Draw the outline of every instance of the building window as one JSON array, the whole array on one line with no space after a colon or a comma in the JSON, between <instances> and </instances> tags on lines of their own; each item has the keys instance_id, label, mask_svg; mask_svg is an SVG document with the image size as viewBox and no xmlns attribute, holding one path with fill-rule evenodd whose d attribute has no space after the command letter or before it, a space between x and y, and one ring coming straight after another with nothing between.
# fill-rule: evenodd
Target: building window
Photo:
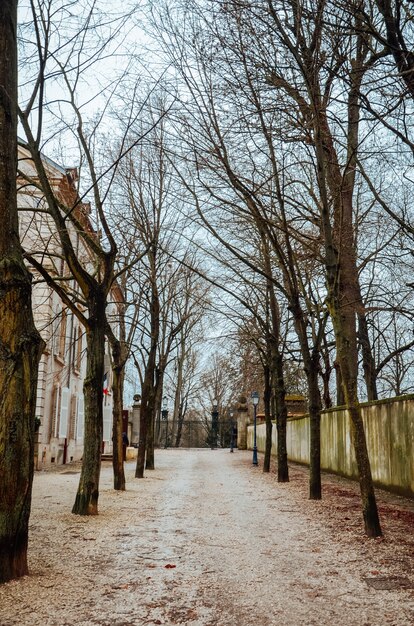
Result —
<instances>
[{"instance_id":1,"label":"building window","mask_svg":"<svg viewBox=\"0 0 414 626\"><path fill-rule=\"evenodd\" d=\"M69 434L68 436L70 440L75 439L76 433L76 418L77 414L78 398L77 394L72 394L70 401L69 424L69 428L68 430Z\"/></svg>"},{"instance_id":2,"label":"building window","mask_svg":"<svg viewBox=\"0 0 414 626\"><path fill-rule=\"evenodd\" d=\"M59 422L58 438L63 439L68 437L68 422L70 407L70 389L65 387L61 389L60 417Z\"/></svg>"},{"instance_id":3,"label":"building window","mask_svg":"<svg viewBox=\"0 0 414 626\"><path fill-rule=\"evenodd\" d=\"M78 395L77 408L77 414L76 437L77 440L83 440L84 436L84 398L82 394Z\"/></svg>"},{"instance_id":4,"label":"building window","mask_svg":"<svg viewBox=\"0 0 414 626\"><path fill-rule=\"evenodd\" d=\"M52 438L57 437L57 432L58 418L60 411L61 387L57 385L53 387L52 396L51 410L50 429L49 433Z\"/></svg>"}]
</instances>

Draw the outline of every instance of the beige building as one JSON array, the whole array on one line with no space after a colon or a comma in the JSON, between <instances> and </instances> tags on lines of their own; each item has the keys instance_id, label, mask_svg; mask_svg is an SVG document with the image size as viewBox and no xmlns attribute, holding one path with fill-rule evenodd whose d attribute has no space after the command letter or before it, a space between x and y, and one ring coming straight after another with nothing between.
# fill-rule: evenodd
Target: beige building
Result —
<instances>
[{"instance_id":1,"label":"beige building","mask_svg":"<svg viewBox=\"0 0 414 626\"><path fill-rule=\"evenodd\" d=\"M84 410L83 386L86 364L86 341L83 327L71 310L63 305L59 295L34 272L33 291L33 305L35 322L46 344L39 365L39 370L36 415L40 420L35 455L35 465L37 469L53 464L62 464L83 458ZM77 289L75 282L70 276L62 256L59 242L53 222L46 212L42 212L44 201L41 191L27 184L27 180L23 177L18 180L18 194L20 229L24 251L35 252L44 251L42 263L54 277L60 279L74 297ZM107 345L105 360L106 379L105 384L107 392L104 396L104 423L103 450L107 453L112 451L112 414L111 371L109 349ZM77 172L63 168L46 158L44 162L49 178L56 189L74 192ZM70 233L76 249L86 265L93 262L92 254L73 227ZM35 177L35 170L25 149L19 146L19 168L26 176ZM111 299L114 303L109 305L111 318L116 320L117 304L121 296L120 290L115 287ZM92 233L92 228L88 215L88 205L80 205L80 217Z\"/></svg>"}]
</instances>

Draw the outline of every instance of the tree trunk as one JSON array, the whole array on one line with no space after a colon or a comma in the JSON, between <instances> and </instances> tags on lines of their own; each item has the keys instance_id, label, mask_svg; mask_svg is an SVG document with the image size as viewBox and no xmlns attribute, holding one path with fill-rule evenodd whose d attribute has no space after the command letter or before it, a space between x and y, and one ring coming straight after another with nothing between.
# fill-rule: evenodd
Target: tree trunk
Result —
<instances>
[{"instance_id":1,"label":"tree trunk","mask_svg":"<svg viewBox=\"0 0 414 626\"><path fill-rule=\"evenodd\" d=\"M382 535L379 519L373 484L364 427L357 392L357 355L355 315L351 315L343 305L340 310L331 299L330 303L331 313L337 340L337 356L341 370L346 405L349 412L351 424L351 438L353 445L358 469L362 503L362 510L366 534L371 537L376 537Z\"/></svg>"},{"instance_id":2,"label":"tree trunk","mask_svg":"<svg viewBox=\"0 0 414 626\"><path fill-rule=\"evenodd\" d=\"M351 435L358 469L362 503L362 509L366 535L373 537L381 536L381 530L372 479L365 434L359 402L357 388L358 360L356 328L356 319L354 291L352 281L352 273L357 270L350 257L351 251L348 245L348 254L342 248L341 262L330 266L331 272L328 272L328 304L334 328L337 348L337 360L339 365L346 405L348 409L351 421Z\"/></svg>"},{"instance_id":3,"label":"tree trunk","mask_svg":"<svg viewBox=\"0 0 414 626\"><path fill-rule=\"evenodd\" d=\"M323 389L322 393L323 403L323 407L326 409L332 407L332 402L330 390L330 382L333 366L331 362L328 346L327 345L326 336L323 336L322 340L321 353L321 357L323 362L323 366L321 369L321 376L323 383Z\"/></svg>"},{"instance_id":4,"label":"tree trunk","mask_svg":"<svg viewBox=\"0 0 414 626\"><path fill-rule=\"evenodd\" d=\"M113 394L113 432L112 436L113 448L113 465L114 489L124 491L126 486L124 467L123 423L123 391L125 368L125 361L122 354L122 346L120 341L115 341L112 346L113 366L112 370L113 374L112 392Z\"/></svg>"},{"instance_id":5,"label":"tree trunk","mask_svg":"<svg viewBox=\"0 0 414 626\"><path fill-rule=\"evenodd\" d=\"M289 482L288 456L287 453L287 409L285 399L286 394L285 390L283 370L283 358L279 352L278 346L273 346L272 366L273 388L273 393L275 401L276 411L277 441L277 478L278 482Z\"/></svg>"},{"instance_id":6,"label":"tree trunk","mask_svg":"<svg viewBox=\"0 0 414 626\"><path fill-rule=\"evenodd\" d=\"M139 437L137 458L137 462L135 474L135 478L143 478L144 476L145 463L146 451L147 429L147 414L148 410L147 406L148 400L148 393L144 382L142 392L140 416L140 420Z\"/></svg>"},{"instance_id":7,"label":"tree trunk","mask_svg":"<svg viewBox=\"0 0 414 626\"><path fill-rule=\"evenodd\" d=\"M280 312L273 282L270 278L272 275L272 267L270 259L269 246L266 234L261 227L260 229L263 247L265 268L268 276L267 283L267 292L270 317L270 333L268 337L268 347L270 359L270 373L272 388L272 394L275 402L276 412L277 440L277 470L278 482L289 482L289 477L287 447L287 409L285 399L285 387L283 367L283 356L280 350Z\"/></svg>"},{"instance_id":8,"label":"tree trunk","mask_svg":"<svg viewBox=\"0 0 414 626\"><path fill-rule=\"evenodd\" d=\"M380 536L381 531L373 486L364 429L359 403L357 389L358 362L356 320L357 308L360 304L360 293L357 270L353 223L353 208L352 204L355 169L355 155L357 146L359 113L359 86L362 74L360 71L354 76L355 84L351 90L348 103L349 125L348 147L349 157L346 172L341 176L325 110L316 91L312 95L315 107L314 118L315 146L316 151L318 184L321 197L321 224L323 230L325 249L326 278L328 293L327 302L334 329L337 352L337 359L346 403L351 419L354 449L359 473L363 516L366 534L370 536ZM334 220L332 225L331 216L331 204L329 200L328 185L332 196Z\"/></svg>"},{"instance_id":9,"label":"tree trunk","mask_svg":"<svg viewBox=\"0 0 414 626\"><path fill-rule=\"evenodd\" d=\"M27 555L29 518L30 514L33 472L35 410L38 366L43 343L34 325L31 302L31 277L24 264L19 239L16 186L17 158L17 53L16 42L17 0L3 0L0 5L0 213L2 225L0 232L0 461L0 583L28 574Z\"/></svg>"},{"instance_id":10,"label":"tree trunk","mask_svg":"<svg viewBox=\"0 0 414 626\"><path fill-rule=\"evenodd\" d=\"M310 427L310 449L309 498L313 500L320 500L322 495L320 456L320 416L322 405L318 378L320 354L319 345L323 333L319 331L319 336L315 341L312 351L310 349L306 326L298 298L294 298L291 307L294 316L296 331L299 339L307 382L309 399L308 404Z\"/></svg>"},{"instance_id":11,"label":"tree trunk","mask_svg":"<svg viewBox=\"0 0 414 626\"><path fill-rule=\"evenodd\" d=\"M98 515L99 484L103 433L103 389L105 338L105 323L106 295L104 291L96 289L88 305L89 318L86 330L87 346L87 356L86 375L83 387L85 403L85 417L84 450L81 474L77 493L72 513L80 515Z\"/></svg>"},{"instance_id":12,"label":"tree trunk","mask_svg":"<svg viewBox=\"0 0 414 626\"><path fill-rule=\"evenodd\" d=\"M378 394L376 380L377 377L375 363L372 353L371 345L369 337L368 326L366 316L364 312L358 312L358 334L359 342L361 347L364 375L366 385L368 401L374 401L378 399Z\"/></svg>"},{"instance_id":13,"label":"tree trunk","mask_svg":"<svg viewBox=\"0 0 414 626\"><path fill-rule=\"evenodd\" d=\"M8 257L0 242L0 399L0 479L0 583L28 574L27 561L28 530L34 465L34 431L38 364L43 344L34 326L31 305L31 279L23 263L14 252Z\"/></svg>"},{"instance_id":14,"label":"tree trunk","mask_svg":"<svg viewBox=\"0 0 414 626\"><path fill-rule=\"evenodd\" d=\"M309 412L310 428L310 464L309 487L309 498L313 500L319 500L322 496L321 469L320 462L321 455L320 446L320 425L321 399L318 381L318 369L319 353L315 352L311 358L309 371L306 371L307 376L309 399L309 404L308 408Z\"/></svg>"},{"instance_id":15,"label":"tree trunk","mask_svg":"<svg viewBox=\"0 0 414 626\"><path fill-rule=\"evenodd\" d=\"M161 440L162 436L161 429L161 411L163 388L164 373L159 364L159 366L156 369L155 398L155 420L154 441L154 445L161 446Z\"/></svg>"},{"instance_id":16,"label":"tree trunk","mask_svg":"<svg viewBox=\"0 0 414 626\"><path fill-rule=\"evenodd\" d=\"M152 398L154 391L154 379L157 342L154 341L151 348L145 371L142 393L140 419L140 425L138 451L137 462L135 476L137 478L144 478L144 472L147 449L147 445L148 431L151 426L151 421L153 417L153 402Z\"/></svg>"},{"instance_id":17,"label":"tree trunk","mask_svg":"<svg viewBox=\"0 0 414 626\"><path fill-rule=\"evenodd\" d=\"M147 470L154 470L155 468L154 438L155 423L154 398L155 389L154 388L149 409L149 421L147 434L146 451L146 462L145 466Z\"/></svg>"},{"instance_id":18,"label":"tree trunk","mask_svg":"<svg viewBox=\"0 0 414 626\"><path fill-rule=\"evenodd\" d=\"M336 406L345 406L345 398L341 371L339 363L336 359L334 365L336 376Z\"/></svg>"},{"instance_id":19,"label":"tree trunk","mask_svg":"<svg viewBox=\"0 0 414 626\"><path fill-rule=\"evenodd\" d=\"M182 434L183 424L183 419L182 406L180 403L177 416L176 431L175 444L174 444L177 449L180 446Z\"/></svg>"},{"instance_id":20,"label":"tree trunk","mask_svg":"<svg viewBox=\"0 0 414 626\"><path fill-rule=\"evenodd\" d=\"M312 350L309 344L306 322L302 310L299 298L299 293L295 291L290 294L290 308L294 318L295 328L299 341L307 381L309 401L308 406L310 426L310 463L309 486L309 498L315 500L321 499L322 494L321 479L320 456L320 426L321 398L318 379L320 355L320 343L324 335L323 331L325 327L324 320L319 320L321 325L317 336L314 340L314 344Z\"/></svg>"},{"instance_id":21,"label":"tree trunk","mask_svg":"<svg viewBox=\"0 0 414 626\"><path fill-rule=\"evenodd\" d=\"M268 473L270 471L272 440L272 428L271 395L271 379L269 366L264 366L264 405L266 429L265 450L263 464L263 472Z\"/></svg>"},{"instance_id":22,"label":"tree trunk","mask_svg":"<svg viewBox=\"0 0 414 626\"><path fill-rule=\"evenodd\" d=\"M178 426L180 417L182 396L183 380L183 370L185 357L184 346L184 340L182 335L180 343L180 350L177 357L176 380L176 385L174 399L173 415L171 429L171 439L175 447L179 447L180 444L181 434L180 430Z\"/></svg>"},{"instance_id":23,"label":"tree trunk","mask_svg":"<svg viewBox=\"0 0 414 626\"><path fill-rule=\"evenodd\" d=\"M388 47L394 58L400 80L403 80L413 100L414 98L414 55L410 41L405 39L406 34L402 25L406 22L405 11L401 10L401 3L388 0L376 0L376 4L384 19L384 24L386 28L387 43ZM383 37L381 32L381 45L383 42Z\"/></svg>"},{"instance_id":24,"label":"tree trunk","mask_svg":"<svg viewBox=\"0 0 414 626\"><path fill-rule=\"evenodd\" d=\"M328 301L335 333L337 348L337 357L339 362L346 404L351 418L351 432L359 474L363 516L366 535L374 537L382 535L379 519L371 473L364 427L358 397L358 354L356 321L357 307L360 303L358 277L355 248L353 236L352 209L352 196L344 191L341 200L340 222L336 226L336 236L339 252L335 283L328 282Z\"/></svg>"},{"instance_id":25,"label":"tree trunk","mask_svg":"<svg viewBox=\"0 0 414 626\"><path fill-rule=\"evenodd\" d=\"M161 410L164 382L164 377L167 360L167 355L163 354L160 358L155 374L155 385L154 408L154 444L159 446L164 445L165 439L165 434L161 428Z\"/></svg>"},{"instance_id":26,"label":"tree trunk","mask_svg":"<svg viewBox=\"0 0 414 626\"><path fill-rule=\"evenodd\" d=\"M150 340L150 346L147 363L145 369L144 379L142 393L140 420L140 429L137 462L135 476L137 478L143 478L146 458L148 450L148 437L152 445L150 449L150 455L153 454L153 428L155 393L155 381L157 349L160 330L160 304L156 281L155 260L156 262L156 250L152 249L149 253L150 263L153 269L152 278L150 313L150 323L151 327ZM154 459L150 457L148 461L149 465L146 467L153 470L154 464Z\"/></svg>"}]
</instances>

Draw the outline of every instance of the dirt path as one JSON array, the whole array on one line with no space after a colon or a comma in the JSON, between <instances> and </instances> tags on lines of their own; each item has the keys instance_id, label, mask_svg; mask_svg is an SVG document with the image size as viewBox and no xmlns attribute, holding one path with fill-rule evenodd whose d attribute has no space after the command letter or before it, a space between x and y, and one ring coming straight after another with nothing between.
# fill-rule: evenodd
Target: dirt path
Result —
<instances>
[{"instance_id":1,"label":"dirt path","mask_svg":"<svg viewBox=\"0 0 414 626\"><path fill-rule=\"evenodd\" d=\"M325 496L323 502L308 502L306 471L293 467L290 484L277 485L274 475L265 475L251 464L251 453L225 450L157 450L157 469L139 481L133 478L134 464L127 464L128 491L123 493L112 491L111 465L103 464L99 516L91 519L70 515L79 476L73 468L35 474L30 553L31 576L0 586L0 626L111 626L187 624L193 626L323 626L414 625L414 503L379 493L385 540L368 540L363 533L356 485L339 479L324 476Z\"/></svg>"}]
</instances>

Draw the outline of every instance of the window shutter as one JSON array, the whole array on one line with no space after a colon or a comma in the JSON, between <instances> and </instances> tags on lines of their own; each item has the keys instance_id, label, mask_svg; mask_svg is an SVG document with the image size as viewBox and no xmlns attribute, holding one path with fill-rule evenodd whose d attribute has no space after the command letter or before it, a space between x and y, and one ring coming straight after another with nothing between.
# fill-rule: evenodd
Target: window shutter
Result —
<instances>
[{"instance_id":1,"label":"window shutter","mask_svg":"<svg viewBox=\"0 0 414 626\"><path fill-rule=\"evenodd\" d=\"M53 386L52 399L51 417L50 424L50 437L57 437L57 427L59 411L60 403L61 391L61 387L57 386Z\"/></svg>"},{"instance_id":2,"label":"window shutter","mask_svg":"<svg viewBox=\"0 0 414 626\"><path fill-rule=\"evenodd\" d=\"M65 387L66 388L62 388L61 395L60 417L59 424L59 435L58 433L59 438L66 438L68 435L68 422L69 408L70 392L69 388Z\"/></svg>"},{"instance_id":3,"label":"window shutter","mask_svg":"<svg viewBox=\"0 0 414 626\"><path fill-rule=\"evenodd\" d=\"M112 406L103 406L103 441L107 442L111 441L112 437Z\"/></svg>"},{"instance_id":4,"label":"window shutter","mask_svg":"<svg viewBox=\"0 0 414 626\"><path fill-rule=\"evenodd\" d=\"M77 421L76 440L83 440L84 436L84 397L81 393L78 398L77 409Z\"/></svg>"},{"instance_id":5,"label":"window shutter","mask_svg":"<svg viewBox=\"0 0 414 626\"><path fill-rule=\"evenodd\" d=\"M77 410L77 402L78 398L76 393L71 396L70 405L69 428L69 439L74 439L75 437L76 414Z\"/></svg>"}]
</instances>

